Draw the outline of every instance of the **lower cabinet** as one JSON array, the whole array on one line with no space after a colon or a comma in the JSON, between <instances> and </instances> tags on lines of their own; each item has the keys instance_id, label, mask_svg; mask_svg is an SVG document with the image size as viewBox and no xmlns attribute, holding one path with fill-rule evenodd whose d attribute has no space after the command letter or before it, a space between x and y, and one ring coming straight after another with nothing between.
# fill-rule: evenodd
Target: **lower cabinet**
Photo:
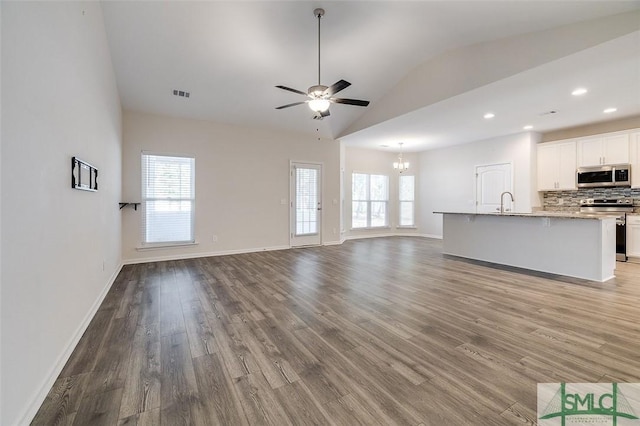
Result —
<instances>
[{"instance_id":1,"label":"lower cabinet","mask_svg":"<svg viewBox=\"0 0 640 426\"><path fill-rule=\"evenodd\" d=\"M640 261L640 215L627 215L627 219L626 223L627 227L627 237L626 246L627 256L629 256L631 261Z\"/></svg>"}]
</instances>

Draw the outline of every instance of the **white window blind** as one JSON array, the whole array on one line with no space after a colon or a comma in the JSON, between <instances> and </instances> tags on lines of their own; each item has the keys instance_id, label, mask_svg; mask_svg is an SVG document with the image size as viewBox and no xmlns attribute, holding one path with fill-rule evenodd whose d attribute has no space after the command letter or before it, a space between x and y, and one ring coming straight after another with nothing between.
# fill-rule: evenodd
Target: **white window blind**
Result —
<instances>
[{"instance_id":1,"label":"white window blind","mask_svg":"<svg viewBox=\"0 0 640 426\"><path fill-rule=\"evenodd\" d=\"M415 176L409 175L401 175L399 179L399 208L400 212L399 219L399 226L406 226L410 227L415 226Z\"/></svg>"},{"instance_id":2,"label":"white window blind","mask_svg":"<svg viewBox=\"0 0 640 426\"><path fill-rule=\"evenodd\" d=\"M318 170L314 168L309 168L295 167L296 177L296 236L318 234L318 196L317 192L318 184Z\"/></svg>"},{"instance_id":3,"label":"white window blind","mask_svg":"<svg viewBox=\"0 0 640 426\"><path fill-rule=\"evenodd\" d=\"M352 173L352 229L364 228L383 227L388 225L388 176L382 175L373 175L358 173Z\"/></svg>"},{"instance_id":4,"label":"white window blind","mask_svg":"<svg viewBox=\"0 0 640 426\"><path fill-rule=\"evenodd\" d=\"M195 166L195 158L187 156L173 156L169 155L142 153L142 211L143 215L142 234L143 244L165 244L194 242Z\"/></svg>"}]
</instances>

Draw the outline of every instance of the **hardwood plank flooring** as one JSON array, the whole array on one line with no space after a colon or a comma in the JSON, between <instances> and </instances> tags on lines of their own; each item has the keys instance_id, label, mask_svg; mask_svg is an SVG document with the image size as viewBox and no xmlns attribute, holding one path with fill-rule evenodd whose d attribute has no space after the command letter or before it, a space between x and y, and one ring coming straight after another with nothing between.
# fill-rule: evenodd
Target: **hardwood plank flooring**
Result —
<instances>
[{"instance_id":1,"label":"hardwood plank flooring","mask_svg":"<svg viewBox=\"0 0 640 426\"><path fill-rule=\"evenodd\" d=\"M413 425L534 425L536 421L536 385L540 382L588 382L607 381L640 382L640 265L617 263L616 278L603 284L525 271L441 255L441 241L420 238L394 237L348 241L342 245L132 265L124 267L33 421L33 425L322 425L390 424Z\"/></svg>"}]
</instances>

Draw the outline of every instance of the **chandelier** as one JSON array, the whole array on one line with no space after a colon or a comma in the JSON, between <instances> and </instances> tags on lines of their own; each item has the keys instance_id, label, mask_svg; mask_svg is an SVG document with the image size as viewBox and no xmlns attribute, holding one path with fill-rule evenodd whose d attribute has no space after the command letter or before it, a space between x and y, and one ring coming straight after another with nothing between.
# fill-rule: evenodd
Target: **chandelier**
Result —
<instances>
[{"instance_id":1,"label":"chandelier","mask_svg":"<svg viewBox=\"0 0 640 426\"><path fill-rule=\"evenodd\" d=\"M398 156L398 160L397 161L393 163L393 168L399 171L399 173L403 173L405 171L409 169L409 162L403 160L402 145L404 144L401 142L399 143L400 147L400 152Z\"/></svg>"}]
</instances>

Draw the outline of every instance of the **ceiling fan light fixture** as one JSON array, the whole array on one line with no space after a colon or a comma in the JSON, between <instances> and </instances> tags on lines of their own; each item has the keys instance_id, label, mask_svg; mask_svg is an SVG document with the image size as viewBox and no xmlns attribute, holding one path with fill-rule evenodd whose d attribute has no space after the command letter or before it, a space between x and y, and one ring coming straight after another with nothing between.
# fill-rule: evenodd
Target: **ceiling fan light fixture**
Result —
<instances>
[{"instance_id":1,"label":"ceiling fan light fixture","mask_svg":"<svg viewBox=\"0 0 640 426\"><path fill-rule=\"evenodd\" d=\"M315 112L324 112L328 110L330 105L330 101L326 99L313 99L308 102L308 104L310 109Z\"/></svg>"},{"instance_id":2,"label":"ceiling fan light fixture","mask_svg":"<svg viewBox=\"0 0 640 426\"><path fill-rule=\"evenodd\" d=\"M323 85L314 85L309 88L308 91L309 96L310 96L318 98L322 97L324 93L328 87Z\"/></svg>"},{"instance_id":3,"label":"ceiling fan light fixture","mask_svg":"<svg viewBox=\"0 0 640 426\"><path fill-rule=\"evenodd\" d=\"M369 106L369 101L354 99L338 98L333 96L352 84L344 80L340 80L330 86L326 86L321 84L320 40L321 42L320 25L321 19L325 12L324 9L318 8L314 10L314 15L318 21L318 83L310 87L306 93L299 90L284 86L278 85L277 88L298 94L308 96L309 100L302 102L296 102L289 104L276 107L276 109L282 109L306 103L309 105L310 109L317 114L312 118L319 120L329 116L329 107L331 103L334 103L364 107Z\"/></svg>"}]
</instances>

